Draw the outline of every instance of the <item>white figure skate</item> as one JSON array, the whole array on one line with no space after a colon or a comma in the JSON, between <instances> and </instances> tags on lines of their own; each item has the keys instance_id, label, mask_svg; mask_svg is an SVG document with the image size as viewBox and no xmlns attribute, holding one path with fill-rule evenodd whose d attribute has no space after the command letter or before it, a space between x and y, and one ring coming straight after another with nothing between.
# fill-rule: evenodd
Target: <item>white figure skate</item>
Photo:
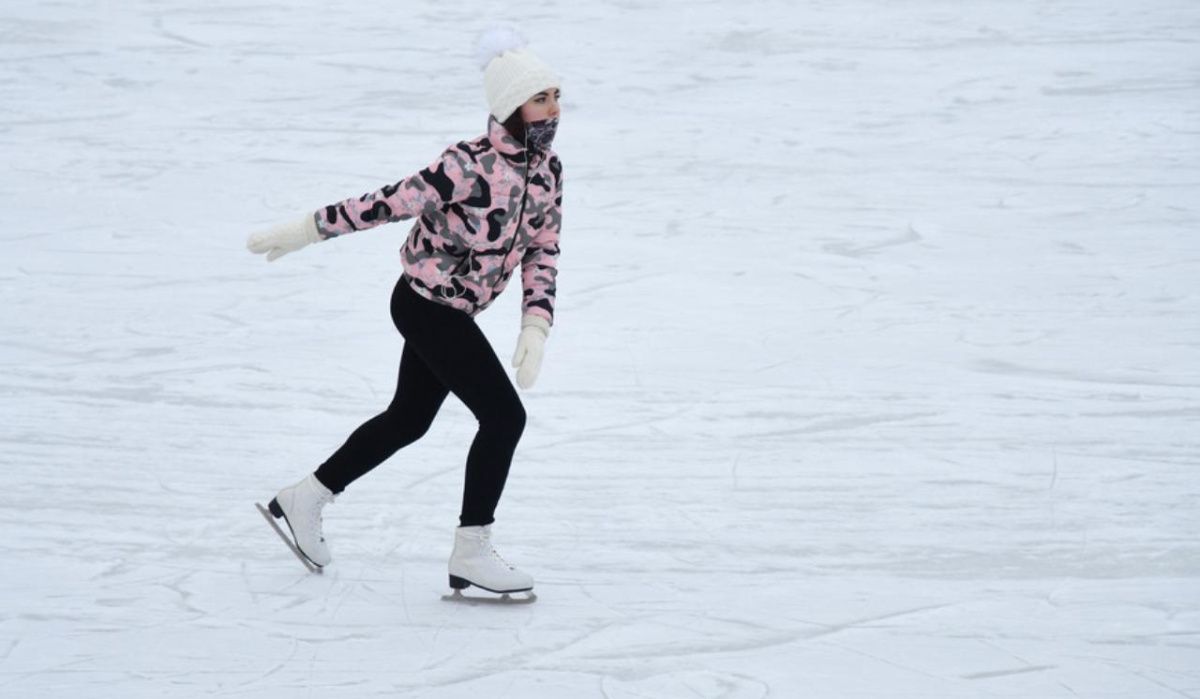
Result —
<instances>
[{"instance_id":1,"label":"white figure skate","mask_svg":"<svg viewBox=\"0 0 1200 699\"><path fill-rule=\"evenodd\" d=\"M334 501L335 495L311 474L299 482L280 491L267 508L255 503L259 510L293 552L311 571L318 572L331 562L331 554L323 536L321 511L324 506ZM283 519L291 533L290 540L272 518Z\"/></svg>"},{"instance_id":2,"label":"white figure skate","mask_svg":"<svg viewBox=\"0 0 1200 699\"><path fill-rule=\"evenodd\" d=\"M490 525L461 527L456 528L454 548L449 561L449 583L454 592L442 598L451 601L517 603L530 603L538 599L532 591L534 582L531 576L517 569L502 558L492 546ZM488 597L464 596L461 591L473 585L487 591L500 594L499 598ZM527 593L521 597L510 597L511 593Z\"/></svg>"}]
</instances>

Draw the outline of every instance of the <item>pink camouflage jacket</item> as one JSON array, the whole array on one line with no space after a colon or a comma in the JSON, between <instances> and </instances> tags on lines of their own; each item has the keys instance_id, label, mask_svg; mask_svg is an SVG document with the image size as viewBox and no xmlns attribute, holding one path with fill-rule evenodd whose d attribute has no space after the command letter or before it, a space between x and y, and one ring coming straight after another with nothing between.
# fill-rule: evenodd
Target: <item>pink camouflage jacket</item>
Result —
<instances>
[{"instance_id":1,"label":"pink camouflage jacket","mask_svg":"<svg viewBox=\"0 0 1200 699\"><path fill-rule=\"evenodd\" d=\"M555 152L536 153L527 167L527 150L493 117L489 117L488 134L450 146L431 165L411 176L379 190L327 206L314 214L319 237L326 239L396 221L418 218L401 250L402 265L413 291L426 298L461 310L473 316L485 309L503 290L519 264L524 291L523 314L538 315L553 325L561 216L562 166Z\"/></svg>"}]
</instances>

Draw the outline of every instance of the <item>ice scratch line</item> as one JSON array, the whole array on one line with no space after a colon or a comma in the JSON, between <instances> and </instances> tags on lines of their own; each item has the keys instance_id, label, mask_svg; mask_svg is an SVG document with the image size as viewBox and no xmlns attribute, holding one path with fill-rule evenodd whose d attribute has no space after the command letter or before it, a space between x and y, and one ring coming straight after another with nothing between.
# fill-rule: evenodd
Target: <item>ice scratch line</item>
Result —
<instances>
[{"instance_id":1,"label":"ice scratch line","mask_svg":"<svg viewBox=\"0 0 1200 699\"><path fill-rule=\"evenodd\" d=\"M1057 668L1059 666L1053 665L1044 665L1042 666L1033 666L1021 668L974 673L965 674L959 676L965 679L971 680L988 679L1026 673L1033 672L1038 672Z\"/></svg>"}]
</instances>

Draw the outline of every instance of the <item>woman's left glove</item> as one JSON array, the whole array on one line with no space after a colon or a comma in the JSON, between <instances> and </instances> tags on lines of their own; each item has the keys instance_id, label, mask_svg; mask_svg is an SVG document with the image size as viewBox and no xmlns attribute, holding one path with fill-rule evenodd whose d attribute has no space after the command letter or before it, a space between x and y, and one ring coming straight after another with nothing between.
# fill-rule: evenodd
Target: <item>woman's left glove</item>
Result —
<instances>
[{"instance_id":1,"label":"woman's left glove","mask_svg":"<svg viewBox=\"0 0 1200 699\"><path fill-rule=\"evenodd\" d=\"M251 234L247 240L247 248L252 252L258 254L266 253L268 261L273 261L284 255L321 240L316 227L314 216L310 214L303 219L282 224Z\"/></svg>"},{"instance_id":2,"label":"woman's left glove","mask_svg":"<svg viewBox=\"0 0 1200 699\"><path fill-rule=\"evenodd\" d=\"M522 319L522 329L519 336L517 346L512 361L512 366L517 368L517 383L520 388L527 389L533 386L539 372L544 351L544 345L549 333L550 326L549 322L539 316L533 315L525 315Z\"/></svg>"}]
</instances>

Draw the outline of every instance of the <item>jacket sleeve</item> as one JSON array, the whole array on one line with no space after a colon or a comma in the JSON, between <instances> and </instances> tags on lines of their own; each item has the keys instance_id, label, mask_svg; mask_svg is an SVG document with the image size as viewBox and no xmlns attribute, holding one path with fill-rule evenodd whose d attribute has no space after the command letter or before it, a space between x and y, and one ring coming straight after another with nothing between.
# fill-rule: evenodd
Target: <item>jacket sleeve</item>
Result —
<instances>
[{"instance_id":1,"label":"jacket sleeve","mask_svg":"<svg viewBox=\"0 0 1200 699\"><path fill-rule=\"evenodd\" d=\"M540 316L553 325L556 290L557 263L560 251L559 242L561 226L562 196L562 167L556 156L548 163L554 178L555 192L553 202L547 209L543 224L524 253L522 260L523 304L523 314Z\"/></svg>"},{"instance_id":2,"label":"jacket sleeve","mask_svg":"<svg viewBox=\"0 0 1200 699\"><path fill-rule=\"evenodd\" d=\"M466 171L456 146L451 146L427 167L400 181L356 198L352 198L321 208L314 215L318 233L323 240L370 228L386 223L400 221L438 210L446 204L469 197L471 175Z\"/></svg>"}]
</instances>

